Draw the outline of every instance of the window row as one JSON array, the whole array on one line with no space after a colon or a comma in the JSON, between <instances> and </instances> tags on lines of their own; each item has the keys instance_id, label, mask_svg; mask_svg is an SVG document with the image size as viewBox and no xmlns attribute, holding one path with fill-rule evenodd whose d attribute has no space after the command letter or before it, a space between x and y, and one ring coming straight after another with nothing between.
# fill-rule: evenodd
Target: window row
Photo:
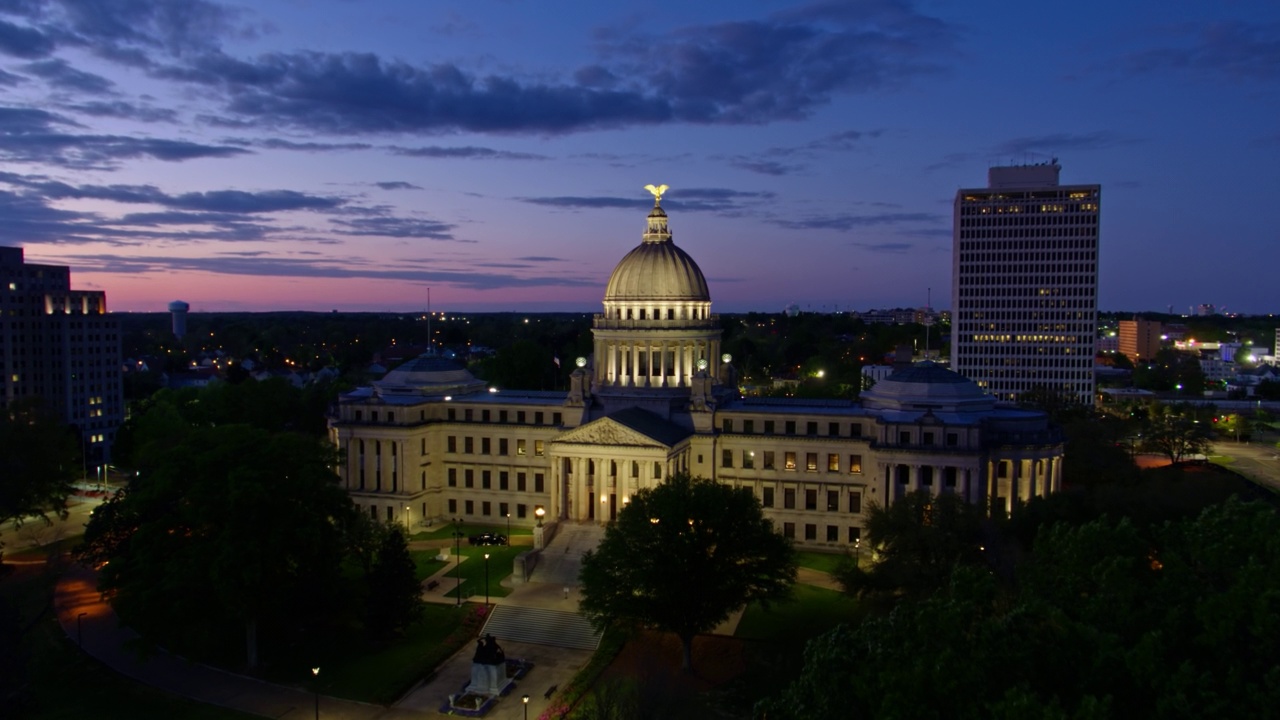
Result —
<instances>
[{"instance_id":1,"label":"window row","mask_svg":"<svg viewBox=\"0 0 1280 720\"><path fill-rule=\"evenodd\" d=\"M846 526L846 543L860 547L860 527L852 526ZM825 525L825 542L840 542L840 526L832 525ZM804 524L803 529L804 541L818 541L818 524ZM793 540L797 539L796 532L796 524L792 522L784 522L782 526L783 536Z\"/></svg>"},{"instance_id":2,"label":"window row","mask_svg":"<svg viewBox=\"0 0 1280 720\"><path fill-rule=\"evenodd\" d=\"M760 452L761 470L776 470L776 454L773 450ZM825 466L826 472L833 473L841 472L841 455L837 453L827 453ZM808 472L818 472L820 454L815 452L804 453L804 469ZM799 470L797 463L798 453L791 451L782 452L783 458L782 469L792 471ZM850 474L862 474L862 456L858 454L851 454L845 467ZM754 469L757 455L755 451L741 450L741 469ZM735 451L731 449L722 449L721 468L734 468Z\"/></svg>"},{"instance_id":3,"label":"window row","mask_svg":"<svg viewBox=\"0 0 1280 720\"><path fill-rule=\"evenodd\" d=\"M465 435L462 439L462 454L476 454L476 438ZM494 447L493 438L481 437L479 444L479 455L491 455ZM510 443L508 438L497 438L497 456L510 456ZM529 451L529 444L526 439L515 439L515 456L526 456ZM450 435L446 439L446 453L458 453L458 437ZM533 456L542 457L545 453L545 444L543 440L534 440L532 444ZM425 438L423 444L423 452L425 455Z\"/></svg>"},{"instance_id":4,"label":"window row","mask_svg":"<svg viewBox=\"0 0 1280 720\"><path fill-rule=\"evenodd\" d=\"M470 468L462 469L462 488L476 488L477 471ZM494 471L482 469L479 473L479 488L488 490L493 488ZM507 491L511 489L510 485L511 473L507 471L497 471L497 489L501 491ZM515 492L528 492L528 472L515 472ZM533 493L545 493L545 473L533 473ZM458 468L448 468L447 473L447 486L452 487L459 487L459 473Z\"/></svg>"},{"instance_id":5,"label":"window row","mask_svg":"<svg viewBox=\"0 0 1280 720\"><path fill-rule=\"evenodd\" d=\"M529 413L523 410L513 411L502 409L495 411L490 409L456 408L450 407L447 411L447 420L452 421L458 421L460 415L463 422L480 422L487 423L495 421L499 423L510 423L513 416L516 424L528 424ZM533 425L544 425L546 417L545 411L533 411ZM556 426L563 424L562 412L552 412L551 417L551 425Z\"/></svg>"},{"instance_id":6,"label":"window row","mask_svg":"<svg viewBox=\"0 0 1280 720\"><path fill-rule=\"evenodd\" d=\"M496 503L497 514L492 512L496 504L489 501L480 501L480 517L511 518L511 506L506 502ZM537 510L543 508L543 504L533 505L531 510L529 505L522 503L514 504L515 512L514 517L518 519L524 519L532 515L536 516ZM472 500L464 500L461 504L463 515L475 515L476 501ZM458 514L459 503L458 499L450 498L447 502L447 512L451 515Z\"/></svg>"},{"instance_id":7,"label":"window row","mask_svg":"<svg viewBox=\"0 0 1280 720\"><path fill-rule=\"evenodd\" d=\"M734 433L736 428L741 434L756 434L756 421L752 419L744 419L736 421L731 418L724 418L722 422L722 433ZM833 421L827 423L825 436L834 437L841 437L842 423ZM804 428L804 436L819 436L820 422L816 421L806 421ZM857 438L863 437L863 427L861 423L853 422L848 427L848 434L844 437ZM763 420L761 426L763 435L776 435L777 420ZM797 435L798 424L796 420L784 420L782 435Z\"/></svg>"},{"instance_id":8,"label":"window row","mask_svg":"<svg viewBox=\"0 0 1280 720\"><path fill-rule=\"evenodd\" d=\"M835 512L846 512L852 514L861 514L863 510L862 492L858 490L843 492L836 490L827 490L822 493L816 488L805 488L800 496L796 488L783 488L780 506L776 504L778 499L775 488L767 486L762 488L760 500L763 508L776 508L790 510L797 510ZM802 506L797 505L798 498L804 502Z\"/></svg>"}]
</instances>

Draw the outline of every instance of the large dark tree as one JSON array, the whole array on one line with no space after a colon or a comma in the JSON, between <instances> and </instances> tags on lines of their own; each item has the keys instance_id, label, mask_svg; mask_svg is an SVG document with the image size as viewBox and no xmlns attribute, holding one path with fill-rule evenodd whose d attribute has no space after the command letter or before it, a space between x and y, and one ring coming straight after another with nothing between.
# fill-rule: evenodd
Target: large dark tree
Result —
<instances>
[{"instance_id":1,"label":"large dark tree","mask_svg":"<svg viewBox=\"0 0 1280 720\"><path fill-rule=\"evenodd\" d=\"M1130 718L1229 718L1270 716L1280 699L1280 520L1271 506L1232 500L1188 518L1144 530L1126 521L1096 520L1077 527L1060 524L1042 532L1015 585L1004 587L983 568L960 568L941 591L923 600L900 603L891 614L835 630L809 644L801 677L780 696L762 704L757 715L775 720L822 717L867 718Z\"/></svg>"},{"instance_id":2,"label":"large dark tree","mask_svg":"<svg viewBox=\"0 0 1280 720\"><path fill-rule=\"evenodd\" d=\"M39 401L34 399L15 403L0 410L0 523L14 520L20 524L26 519L37 517L47 521L50 514L66 517L66 497L71 493L75 472L81 468L80 449L74 434Z\"/></svg>"},{"instance_id":3,"label":"large dark tree","mask_svg":"<svg viewBox=\"0 0 1280 720\"><path fill-rule=\"evenodd\" d=\"M752 601L767 602L787 598L796 573L794 551L789 541L776 533L751 491L679 474L653 489L638 492L608 527L599 548L584 554L581 573L582 593L581 610L600 628L615 620L625 620L675 633L683 644L682 668L691 671L693 638L712 629L735 610Z\"/></svg>"},{"instance_id":4,"label":"large dark tree","mask_svg":"<svg viewBox=\"0 0 1280 720\"><path fill-rule=\"evenodd\" d=\"M339 573L343 551L342 528L349 525L353 507L331 469L337 459L331 447L321 440L293 433L273 433L244 425L187 428L166 436L173 442L165 447L148 440L140 477L97 511L87 527L82 558L102 565L99 586L112 594L115 607L146 637L168 643L208 646L234 625L245 632L248 667L257 666L258 627L294 623L326 612L340 583Z\"/></svg>"},{"instance_id":5,"label":"large dark tree","mask_svg":"<svg viewBox=\"0 0 1280 720\"><path fill-rule=\"evenodd\" d=\"M954 567L962 563L981 562L980 542L981 518L976 508L955 494L932 495L927 489L907 494L887 507L871 505L866 522L865 552L872 556L866 568L852 562L843 563L835 574L848 592L859 594L870 592L905 593L916 596L927 594L947 583Z\"/></svg>"},{"instance_id":6,"label":"large dark tree","mask_svg":"<svg viewBox=\"0 0 1280 720\"><path fill-rule=\"evenodd\" d=\"M416 575L416 567L408 549L406 532L401 525L384 524L376 556L366 577L369 592L366 604L366 629L377 638L397 634L421 617L425 606L421 596L422 590Z\"/></svg>"},{"instance_id":7,"label":"large dark tree","mask_svg":"<svg viewBox=\"0 0 1280 720\"><path fill-rule=\"evenodd\" d=\"M1198 421L1188 409L1169 406L1164 406L1161 411L1156 413L1144 426L1142 440L1143 449L1161 454L1169 458L1170 462L1176 464L1189 456L1207 453L1211 447L1212 432L1210 423Z\"/></svg>"}]
</instances>

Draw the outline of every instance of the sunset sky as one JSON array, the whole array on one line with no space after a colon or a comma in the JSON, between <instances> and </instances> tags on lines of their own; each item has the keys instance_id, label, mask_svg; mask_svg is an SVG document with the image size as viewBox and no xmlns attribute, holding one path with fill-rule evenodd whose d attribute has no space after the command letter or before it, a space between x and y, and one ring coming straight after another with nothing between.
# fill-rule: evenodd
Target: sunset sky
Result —
<instances>
[{"instance_id":1,"label":"sunset sky","mask_svg":"<svg viewBox=\"0 0 1280 720\"><path fill-rule=\"evenodd\" d=\"M706 0L679 3L444 0L267 0L238 4L183 0L0 0L0 244L24 246L28 261L71 265L74 288L106 290L112 310L163 311L170 300L185 299L194 310L424 310L466 310L591 310L598 307L611 268L639 240L652 199L642 186L665 182L673 239L696 259L709 280L715 310L860 309L950 303L952 199L958 187L983 187L989 165L1061 160L1063 182L1102 184L1100 309L1166 311L1204 302L1247 314L1280 311L1274 277L1280 264L1280 2L762 2Z\"/></svg>"}]
</instances>

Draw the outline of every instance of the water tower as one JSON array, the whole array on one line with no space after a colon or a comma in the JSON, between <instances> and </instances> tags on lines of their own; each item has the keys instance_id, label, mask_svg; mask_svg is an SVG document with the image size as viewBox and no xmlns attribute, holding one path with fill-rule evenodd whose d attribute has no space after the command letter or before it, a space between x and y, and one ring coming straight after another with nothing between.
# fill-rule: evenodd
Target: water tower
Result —
<instances>
[{"instance_id":1,"label":"water tower","mask_svg":"<svg viewBox=\"0 0 1280 720\"><path fill-rule=\"evenodd\" d=\"M182 339L187 330L187 315L190 307L188 303L178 300L170 303L168 307L172 317L172 331L177 339Z\"/></svg>"}]
</instances>

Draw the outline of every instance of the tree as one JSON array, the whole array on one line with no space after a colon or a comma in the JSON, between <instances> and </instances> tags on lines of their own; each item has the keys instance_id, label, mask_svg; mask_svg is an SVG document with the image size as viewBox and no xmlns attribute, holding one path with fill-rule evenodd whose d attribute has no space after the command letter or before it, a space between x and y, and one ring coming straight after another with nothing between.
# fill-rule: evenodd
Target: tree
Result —
<instances>
[{"instance_id":1,"label":"tree","mask_svg":"<svg viewBox=\"0 0 1280 720\"><path fill-rule=\"evenodd\" d=\"M165 448L146 440L141 476L96 511L86 529L81 559L101 565L100 589L114 594L113 605L144 637L184 647L219 644L229 628L237 625L244 631L247 665L252 669L258 665L258 626L280 629L333 611L340 601L343 532L355 510L331 469L337 461L333 448L322 440L293 433L273 433L243 425L186 427L171 438L176 442Z\"/></svg>"},{"instance_id":2,"label":"tree","mask_svg":"<svg viewBox=\"0 0 1280 720\"><path fill-rule=\"evenodd\" d=\"M927 489L909 493L886 507L873 504L868 511L865 543L875 558L868 571L851 562L845 562L835 571L836 578L848 592L856 594L880 591L920 596L928 594L947 583L953 569L959 563L981 563L980 539L981 519L976 508L956 494L932 495Z\"/></svg>"},{"instance_id":3,"label":"tree","mask_svg":"<svg viewBox=\"0 0 1280 720\"><path fill-rule=\"evenodd\" d=\"M425 605L421 597L422 589L416 575L416 566L408 550L408 539L405 530L399 525L387 524L381 538L376 558L366 576L369 594L366 603L366 629L377 638L400 633L422 615Z\"/></svg>"},{"instance_id":4,"label":"tree","mask_svg":"<svg viewBox=\"0 0 1280 720\"><path fill-rule=\"evenodd\" d=\"M1161 454L1169 458L1171 463L1176 464L1188 456L1207 453L1211 445L1211 433L1207 423L1200 422L1183 411L1166 405L1164 411L1151 418L1144 429L1142 443L1144 450Z\"/></svg>"},{"instance_id":5,"label":"tree","mask_svg":"<svg viewBox=\"0 0 1280 720\"><path fill-rule=\"evenodd\" d=\"M39 400L31 399L17 402L0 410L0 523L14 520L18 527L28 518L36 516L48 523L50 514L66 518L66 498L73 490L72 483L80 464L80 451L75 435Z\"/></svg>"},{"instance_id":6,"label":"tree","mask_svg":"<svg viewBox=\"0 0 1280 720\"><path fill-rule=\"evenodd\" d=\"M746 603L756 601L766 603L787 598L796 575L794 551L789 540L776 533L751 491L679 473L654 489L640 490L609 525L600 546L584 555L580 577L582 585L581 609L598 629L615 620L625 620L676 633L683 645L682 670L692 670L692 641L697 634L709 631Z\"/></svg>"}]
</instances>

